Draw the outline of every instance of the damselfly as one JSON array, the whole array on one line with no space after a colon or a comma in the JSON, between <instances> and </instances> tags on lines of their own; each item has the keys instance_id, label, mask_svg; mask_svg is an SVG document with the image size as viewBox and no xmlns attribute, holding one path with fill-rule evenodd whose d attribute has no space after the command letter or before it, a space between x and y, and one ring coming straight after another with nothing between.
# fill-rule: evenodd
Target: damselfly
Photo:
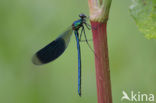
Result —
<instances>
[{"instance_id":1,"label":"damselfly","mask_svg":"<svg viewBox=\"0 0 156 103\"><path fill-rule=\"evenodd\" d=\"M73 24L61 35L55 40L37 52L33 57L32 62L36 65L40 65L48 63L54 60L58 57L64 52L68 45L73 31L74 31L74 32L76 39L77 44L78 58L78 93L80 97L81 95L81 59L80 44L82 33L84 33L85 40L91 50L92 50L88 42L85 32L84 26L86 26L89 30L90 28L89 24L87 24L86 20L88 17L86 15L82 14L79 15L80 19L78 20L73 22ZM81 27L81 32L79 36L79 30Z\"/></svg>"}]
</instances>

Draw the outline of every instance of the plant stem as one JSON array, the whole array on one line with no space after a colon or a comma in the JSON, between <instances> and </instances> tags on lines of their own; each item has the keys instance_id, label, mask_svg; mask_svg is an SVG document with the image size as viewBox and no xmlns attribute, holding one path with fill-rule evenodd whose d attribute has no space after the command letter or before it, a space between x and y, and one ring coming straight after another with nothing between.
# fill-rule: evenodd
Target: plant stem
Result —
<instances>
[{"instance_id":1,"label":"plant stem","mask_svg":"<svg viewBox=\"0 0 156 103\"><path fill-rule=\"evenodd\" d=\"M107 32L106 30L107 26L107 22L109 13L110 3L111 5L111 0L105 0L104 2L101 0L100 1L94 0L88 0L90 11L90 20L92 28L93 38L94 45L95 57L96 76L97 88L98 103L112 103L111 85L110 77L109 62L108 51L107 36Z\"/></svg>"}]
</instances>

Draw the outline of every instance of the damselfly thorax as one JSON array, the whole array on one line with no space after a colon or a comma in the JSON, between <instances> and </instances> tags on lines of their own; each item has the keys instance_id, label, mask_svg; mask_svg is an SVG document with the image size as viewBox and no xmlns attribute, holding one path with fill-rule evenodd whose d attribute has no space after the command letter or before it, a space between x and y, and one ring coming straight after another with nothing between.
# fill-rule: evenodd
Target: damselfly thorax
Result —
<instances>
[{"instance_id":1,"label":"damselfly thorax","mask_svg":"<svg viewBox=\"0 0 156 103\"><path fill-rule=\"evenodd\" d=\"M79 15L80 19L78 20L73 22L72 26L73 30L80 30L78 29L84 26L85 23L86 25L86 17L87 19L86 15L82 14Z\"/></svg>"}]
</instances>

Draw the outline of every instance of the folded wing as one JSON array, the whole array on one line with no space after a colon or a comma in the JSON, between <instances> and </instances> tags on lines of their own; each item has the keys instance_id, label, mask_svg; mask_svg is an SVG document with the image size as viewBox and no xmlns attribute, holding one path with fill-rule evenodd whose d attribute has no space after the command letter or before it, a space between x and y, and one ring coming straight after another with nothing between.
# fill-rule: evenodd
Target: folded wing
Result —
<instances>
[{"instance_id":1,"label":"folded wing","mask_svg":"<svg viewBox=\"0 0 156 103\"><path fill-rule=\"evenodd\" d=\"M66 31L55 40L40 50L33 56L32 61L35 65L39 65L43 64L48 63L54 60L58 57L64 52L68 45L72 34L72 27L69 27Z\"/></svg>"}]
</instances>

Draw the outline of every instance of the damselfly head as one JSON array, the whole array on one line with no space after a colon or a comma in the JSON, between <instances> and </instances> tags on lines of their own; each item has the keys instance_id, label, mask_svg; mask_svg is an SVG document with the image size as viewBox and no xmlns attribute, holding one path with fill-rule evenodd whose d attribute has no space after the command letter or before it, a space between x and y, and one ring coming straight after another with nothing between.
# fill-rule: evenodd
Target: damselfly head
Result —
<instances>
[{"instance_id":1,"label":"damselfly head","mask_svg":"<svg viewBox=\"0 0 156 103\"><path fill-rule=\"evenodd\" d=\"M81 18L85 18L88 17L84 14L79 14L79 17Z\"/></svg>"},{"instance_id":2,"label":"damselfly head","mask_svg":"<svg viewBox=\"0 0 156 103\"><path fill-rule=\"evenodd\" d=\"M89 17L90 16L86 16L86 15L82 13L78 15L80 16L79 17L82 19L87 19L88 21Z\"/></svg>"}]
</instances>

